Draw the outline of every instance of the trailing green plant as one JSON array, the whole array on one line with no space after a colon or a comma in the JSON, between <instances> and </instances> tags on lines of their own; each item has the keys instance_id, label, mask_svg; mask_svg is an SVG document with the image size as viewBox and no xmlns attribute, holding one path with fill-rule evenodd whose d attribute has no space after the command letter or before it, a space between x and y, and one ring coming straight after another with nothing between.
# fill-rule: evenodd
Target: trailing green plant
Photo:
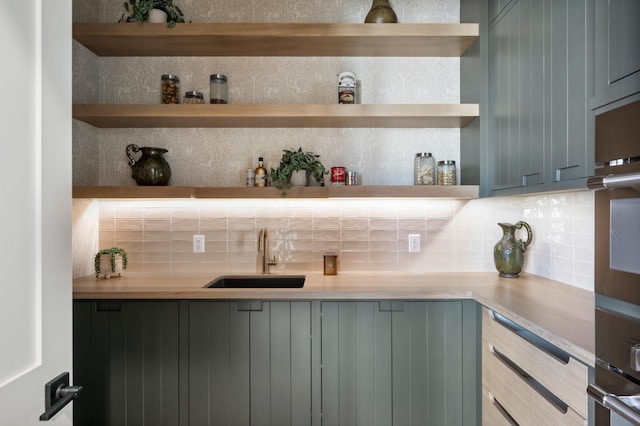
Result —
<instances>
[{"instance_id":1,"label":"trailing green plant","mask_svg":"<svg viewBox=\"0 0 640 426\"><path fill-rule=\"evenodd\" d=\"M307 177L312 176L319 184L324 185L324 175L328 173L325 167L319 160L320 155L310 152L302 151L302 147L295 151L285 149L278 168L271 168L270 173L270 177L273 184L279 189L286 189L291 187L291 177L294 172L300 171L304 171Z\"/></svg>"},{"instance_id":2,"label":"trailing green plant","mask_svg":"<svg viewBox=\"0 0 640 426\"><path fill-rule=\"evenodd\" d=\"M125 16L124 12L118 22L122 23L127 22L143 22L147 20L151 9L158 9L164 11L167 15L167 26L171 28L175 27L176 23L185 23L183 11L178 6L173 4L173 0L129 0L124 2L124 7L129 16Z\"/></svg>"},{"instance_id":3,"label":"trailing green plant","mask_svg":"<svg viewBox=\"0 0 640 426\"><path fill-rule=\"evenodd\" d=\"M100 277L100 255L110 255L111 270L114 274L116 271L116 254L119 254L122 258L122 267L124 271L127 267L128 261L127 255L124 249L117 247L111 247L113 248L104 249L100 250L95 256L94 261L94 266L96 278Z\"/></svg>"}]
</instances>

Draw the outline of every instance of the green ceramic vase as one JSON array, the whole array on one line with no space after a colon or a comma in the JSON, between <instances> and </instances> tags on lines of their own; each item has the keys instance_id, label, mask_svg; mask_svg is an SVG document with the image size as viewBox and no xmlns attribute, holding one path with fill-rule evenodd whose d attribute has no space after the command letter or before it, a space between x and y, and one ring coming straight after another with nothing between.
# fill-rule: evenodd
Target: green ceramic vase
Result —
<instances>
[{"instance_id":1,"label":"green ceramic vase","mask_svg":"<svg viewBox=\"0 0 640 426\"><path fill-rule=\"evenodd\" d=\"M167 186L171 175L171 169L163 154L168 153L167 149L151 147L139 147L134 144L129 144L126 148L126 153L129 160L129 164L132 169L132 176L138 185L145 186ZM137 160L133 158L133 153L142 152L141 157Z\"/></svg>"},{"instance_id":2,"label":"green ceramic vase","mask_svg":"<svg viewBox=\"0 0 640 426\"><path fill-rule=\"evenodd\" d=\"M524 260L524 254L532 239L532 232L530 227L525 221L518 221L515 225L506 223L497 223L503 229L503 237L494 247L494 260L495 266L498 271L500 276L510 278L517 278L522 268ZM527 233L527 241L516 240L515 231L524 227Z\"/></svg>"},{"instance_id":3,"label":"green ceramic vase","mask_svg":"<svg viewBox=\"0 0 640 426\"><path fill-rule=\"evenodd\" d=\"M397 17L388 0L373 0L372 6L365 19L365 23L398 23Z\"/></svg>"}]
</instances>

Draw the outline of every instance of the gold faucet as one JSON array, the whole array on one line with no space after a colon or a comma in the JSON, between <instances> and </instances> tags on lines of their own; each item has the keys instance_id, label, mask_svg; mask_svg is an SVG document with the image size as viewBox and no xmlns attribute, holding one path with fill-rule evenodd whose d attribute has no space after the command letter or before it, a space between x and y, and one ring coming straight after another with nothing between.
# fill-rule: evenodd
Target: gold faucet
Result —
<instances>
[{"instance_id":1,"label":"gold faucet","mask_svg":"<svg viewBox=\"0 0 640 426\"><path fill-rule=\"evenodd\" d=\"M262 260L262 274L269 274L269 265L277 265L275 254L272 259L269 259L268 250L267 228L262 228L259 233L258 244L258 251L263 253Z\"/></svg>"}]
</instances>

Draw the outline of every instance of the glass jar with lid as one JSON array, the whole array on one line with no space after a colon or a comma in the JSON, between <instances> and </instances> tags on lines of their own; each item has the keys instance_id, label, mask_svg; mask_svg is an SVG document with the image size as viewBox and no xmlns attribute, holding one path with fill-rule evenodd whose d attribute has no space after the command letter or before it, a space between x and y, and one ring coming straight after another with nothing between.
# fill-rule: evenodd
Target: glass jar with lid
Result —
<instances>
[{"instance_id":1,"label":"glass jar with lid","mask_svg":"<svg viewBox=\"0 0 640 426\"><path fill-rule=\"evenodd\" d=\"M221 74L212 74L210 77L210 104L228 104L228 80L226 76Z\"/></svg>"},{"instance_id":2,"label":"glass jar with lid","mask_svg":"<svg viewBox=\"0 0 640 426\"><path fill-rule=\"evenodd\" d=\"M414 160L414 185L434 185L436 182L436 165L434 157L429 153L424 152L420 153L417 153Z\"/></svg>"},{"instance_id":3,"label":"glass jar with lid","mask_svg":"<svg viewBox=\"0 0 640 426\"><path fill-rule=\"evenodd\" d=\"M439 161L437 168L437 175L438 185L456 185L456 179L457 181L456 172L456 168L455 161L448 160L446 161Z\"/></svg>"},{"instance_id":4,"label":"glass jar with lid","mask_svg":"<svg viewBox=\"0 0 640 426\"><path fill-rule=\"evenodd\" d=\"M194 91L189 91L185 92L183 103L186 104L204 104L204 96L202 92Z\"/></svg>"},{"instance_id":5,"label":"glass jar with lid","mask_svg":"<svg viewBox=\"0 0 640 426\"><path fill-rule=\"evenodd\" d=\"M179 78L175 75L170 74L166 74L161 76L161 102L164 104L180 104L180 82Z\"/></svg>"}]
</instances>

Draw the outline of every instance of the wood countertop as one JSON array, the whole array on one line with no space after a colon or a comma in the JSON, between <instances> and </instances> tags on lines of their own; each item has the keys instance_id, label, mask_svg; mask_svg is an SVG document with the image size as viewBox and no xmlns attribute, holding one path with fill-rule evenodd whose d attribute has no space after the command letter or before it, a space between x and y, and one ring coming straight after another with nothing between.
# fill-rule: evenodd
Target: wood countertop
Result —
<instances>
[{"instance_id":1,"label":"wood countertop","mask_svg":"<svg viewBox=\"0 0 640 426\"><path fill-rule=\"evenodd\" d=\"M126 300L163 299L235 299L290 300L370 300L385 299L424 300L471 299L504 315L591 366L595 365L594 293L561 283L529 274L523 274L517 279L502 278L492 272L470 272L466 273L437 273L415 274L381 273L372 274L356 273L344 273L334 276L325 276L321 274L306 274L305 287L298 289L217 289L203 288L207 283L221 274L140 274L132 273L106 280L89 276L75 279L73 285L73 298L77 300L118 299Z\"/></svg>"}]
</instances>

